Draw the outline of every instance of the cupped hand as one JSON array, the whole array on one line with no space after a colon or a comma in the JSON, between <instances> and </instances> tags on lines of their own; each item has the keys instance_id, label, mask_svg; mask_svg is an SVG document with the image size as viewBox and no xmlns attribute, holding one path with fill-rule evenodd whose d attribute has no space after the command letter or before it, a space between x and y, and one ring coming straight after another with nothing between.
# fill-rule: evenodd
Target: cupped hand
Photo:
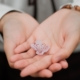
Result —
<instances>
[{"instance_id":1,"label":"cupped hand","mask_svg":"<svg viewBox=\"0 0 80 80\"><path fill-rule=\"evenodd\" d=\"M80 41L80 13L76 11L72 10L63 9L61 10L60 10L51 16L47 19L41 24L39 26L33 33L29 39L25 42L16 48L15 52L18 53L22 52L26 50L29 50L26 52L27 54L31 53L30 55L34 56L33 57L33 59L31 59L29 62L27 58L26 62L27 60L26 64L26 68L23 69L21 73L22 76L26 76L34 73L46 68L50 68L50 66L51 64L65 59L68 58L75 49L79 43ZM50 46L50 50L42 56L41 56L37 57L39 56L35 54L35 50L34 50L29 46L37 40L40 40L47 45ZM35 56L38 59L36 60L34 59ZM30 63L31 60L33 60L33 62L34 63Z\"/></svg>"},{"instance_id":2,"label":"cupped hand","mask_svg":"<svg viewBox=\"0 0 80 80\"><path fill-rule=\"evenodd\" d=\"M4 42L4 48L8 61L10 66L13 67L13 65L10 60L11 56L12 56L16 54L14 51L17 46L25 42L30 36L34 30L39 24L38 22L29 15L24 13L14 12L12 12L7 14L1 19L1 23L0 28L2 29L0 29L3 34Z\"/></svg>"},{"instance_id":3,"label":"cupped hand","mask_svg":"<svg viewBox=\"0 0 80 80\"><path fill-rule=\"evenodd\" d=\"M1 24L0 25L1 25L0 29L3 34L4 42L4 49L8 60L9 64L12 68L14 68L14 64L13 61L12 63L10 59L11 57L16 55L16 52L14 51L17 46L25 42L30 36L34 30L39 24L38 22L29 15L27 14L15 12L11 12L13 13L9 13L4 16L1 20ZM66 61L62 61L59 63L54 64L51 66L53 66L55 70L52 69L51 71L47 69L41 70L40 72L32 74L31 76L38 77L38 76L41 77L50 77L52 73L52 72L60 70L62 67L63 66L64 68L64 64L68 64L67 63ZM27 56L24 54L19 54L23 57L21 58L30 58L33 56ZM61 66L57 68L56 66L58 65ZM48 72L50 73L50 75L45 73Z\"/></svg>"}]
</instances>

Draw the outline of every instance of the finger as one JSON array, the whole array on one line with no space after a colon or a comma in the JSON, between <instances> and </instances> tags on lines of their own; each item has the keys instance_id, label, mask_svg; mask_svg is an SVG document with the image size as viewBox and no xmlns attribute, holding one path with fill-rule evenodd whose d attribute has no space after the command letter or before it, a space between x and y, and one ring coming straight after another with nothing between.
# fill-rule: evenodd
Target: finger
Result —
<instances>
[{"instance_id":1,"label":"finger","mask_svg":"<svg viewBox=\"0 0 80 80\"><path fill-rule=\"evenodd\" d=\"M59 62L61 65L63 69L69 68L68 67L68 62L65 60Z\"/></svg>"},{"instance_id":2,"label":"finger","mask_svg":"<svg viewBox=\"0 0 80 80\"><path fill-rule=\"evenodd\" d=\"M35 77L39 77L46 78L44 77L49 78L53 76L51 75L53 75L51 71L47 69L44 69L40 71L34 74L30 75L30 76Z\"/></svg>"},{"instance_id":3,"label":"finger","mask_svg":"<svg viewBox=\"0 0 80 80\"><path fill-rule=\"evenodd\" d=\"M31 48L30 50L24 53L16 54L15 55L11 57L10 61L14 63L15 62L22 59L26 59L31 58L35 56L35 51Z\"/></svg>"},{"instance_id":4,"label":"finger","mask_svg":"<svg viewBox=\"0 0 80 80\"><path fill-rule=\"evenodd\" d=\"M61 70L62 68L61 64L59 63L53 63L49 68L49 70L53 72L53 73Z\"/></svg>"},{"instance_id":5,"label":"finger","mask_svg":"<svg viewBox=\"0 0 80 80\"><path fill-rule=\"evenodd\" d=\"M28 60L24 59L22 60L20 60L14 63L14 68L18 69L22 69L32 63L33 63L32 59L26 59Z\"/></svg>"},{"instance_id":6,"label":"finger","mask_svg":"<svg viewBox=\"0 0 80 80\"><path fill-rule=\"evenodd\" d=\"M72 37L72 35L67 37L67 38L64 43L61 49L56 53L54 55L52 59L53 64L55 62L57 62L63 60L69 57L71 54L75 49L78 44L78 40L79 40L78 36L74 34Z\"/></svg>"},{"instance_id":7,"label":"finger","mask_svg":"<svg viewBox=\"0 0 80 80\"><path fill-rule=\"evenodd\" d=\"M26 58L31 58L35 56L36 55L35 52L36 54L35 49L34 51L31 47L31 49L26 52L28 53L24 52L27 54L18 54L12 57L11 60L13 62L14 62L21 59ZM43 41L48 44L50 42L47 41Z\"/></svg>"},{"instance_id":8,"label":"finger","mask_svg":"<svg viewBox=\"0 0 80 80\"><path fill-rule=\"evenodd\" d=\"M50 70L54 73L55 72L60 71L62 69L66 69L68 66L68 64L66 60L62 60L64 61L60 61L59 63L55 63L50 66L49 69Z\"/></svg>"},{"instance_id":9,"label":"finger","mask_svg":"<svg viewBox=\"0 0 80 80\"><path fill-rule=\"evenodd\" d=\"M51 63L51 57L53 56L45 56L45 57L40 60L39 60L36 62L28 66L22 70L21 75L23 77L30 75L39 71L48 67Z\"/></svg>"},{"instance_id":10,"label":"finger","mask_svg":"<svg viewBox=\"0 0 80 80\"><path fill-rule=\"evenodd\" d=\"M27 66L35 62L36 61L37 61L44 57L44 55L42 56L36 55L38 56L36 56L33 58L28 59L24 59L17 61L14 63L14 67L17 69L22 69Z\"/></svg>"},{"instance_id":11,"label":"finger","mask_svg":"<svg viewBox=\"0 0 80 80\"><path fill-rule=\"evenodd\" d=\"M23 43L16 47L15 51L14 51L16 54L27 51L27 50L31 48L31 44L35 42L33 41L35 41L33 36L31 36L27 41Z\"/></svg>"}]
</instances>

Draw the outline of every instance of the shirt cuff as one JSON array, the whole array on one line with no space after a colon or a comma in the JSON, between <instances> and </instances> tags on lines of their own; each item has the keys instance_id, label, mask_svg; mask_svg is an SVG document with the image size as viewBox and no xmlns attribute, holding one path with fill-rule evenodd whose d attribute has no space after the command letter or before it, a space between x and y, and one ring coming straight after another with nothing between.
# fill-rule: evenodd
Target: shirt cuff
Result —
<instances>
[{"instance_id":1,"label":"shirt cuff","mask_svg":"<svg viewBox=\"0 0 80 80\"><path fill-rule=\"evenodd\" d=\"M6 14L9 12L13 11L22 12L21 10L15 9L6 5L0 4L0 19Z\"/></svg>"},{"instance_id":2,"label":"shirt cuff","mask_svg":"<svg viewBox=\"0 0 80 80\"><path fill-rule=\"evenodd\" d=\"M76 5L80 6L80 0L73 0L73 3L70 5L74 6Z\"/></svg>"}]
</instances>

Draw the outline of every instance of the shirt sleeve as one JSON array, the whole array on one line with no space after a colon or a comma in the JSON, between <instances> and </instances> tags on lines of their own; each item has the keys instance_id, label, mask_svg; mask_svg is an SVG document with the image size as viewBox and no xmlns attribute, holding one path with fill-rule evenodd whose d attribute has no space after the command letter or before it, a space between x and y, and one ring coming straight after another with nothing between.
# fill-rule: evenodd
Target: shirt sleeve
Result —
<instances>
[{"instance_id":1,"label":"shirt sleeve","mask_svg":"<svg viewBox=\"0 0 80 80\"><path fill-rule=\"evenodd\" d=\"M80 0L73 0L72 4L71 2L72 6L78 5L79 7L80 5Z\"/></svg>"},{"instance_id":2,"label":"shirt sleeve","mask_svg":"<svg viewBox=\"0 0 80 80\"><path fill-rule=\"evenodd\" d=\"M15 9L11 7L6 5L0 4L0 19L7 13L11 11L15 11L22 12L21 10Z\"/></svg>"}]
</instances>

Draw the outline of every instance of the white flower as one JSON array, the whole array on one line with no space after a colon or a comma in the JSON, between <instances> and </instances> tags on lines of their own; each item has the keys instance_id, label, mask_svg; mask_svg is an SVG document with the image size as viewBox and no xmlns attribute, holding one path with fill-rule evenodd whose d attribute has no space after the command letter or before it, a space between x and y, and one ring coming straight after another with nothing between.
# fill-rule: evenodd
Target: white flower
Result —
<instances>
[{"instance_id":1,"label":"white flower","mask_svg":"<svg viewBox=\"0 0 80 80\"><path fill-rule=\"evenodd\" d=\"M45 43L44 45L41 41L37 40L37 42L36 40L34 44L31 44L31 48L33 48L36 52L36 54L41 55L42 55L50 49L50 47L48 45L47 47Z\"/></svg>"}]
</instances>

